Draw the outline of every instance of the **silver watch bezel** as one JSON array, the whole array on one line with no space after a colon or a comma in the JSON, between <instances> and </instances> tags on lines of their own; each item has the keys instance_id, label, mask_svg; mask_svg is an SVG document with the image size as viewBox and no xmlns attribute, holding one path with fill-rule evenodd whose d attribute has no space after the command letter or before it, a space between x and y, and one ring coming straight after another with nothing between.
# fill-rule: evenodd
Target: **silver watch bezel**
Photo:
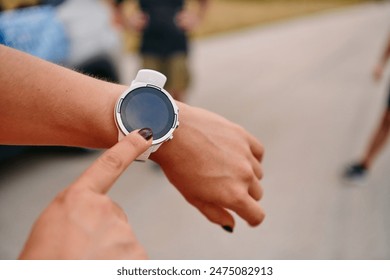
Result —
<instances>
[{"instance_id":1,"label":"silver watch bezel","mask_svg":"<svg viewBox=\"0 0 390 280\"><path fill-rule=\"evenodd\" d=\"M168 98L172 106L174 113L174 121L172 126L170 130L163 136L157 139L153 139L152 144L153 146L162 144L168 140L172 139L173 133L179 125L178 117L179 109L175 101L169 93L164 89L152 84L140 82L136 82L132 85L121 94L118 99L115 106L115 119L117 126L119 130L122 134L127 135L130 133L124 125L121 117L120 110L122 102L126 96L136 89L144 87L152 87L159 90L162 93Z\"/></svg>"}]
</instances>

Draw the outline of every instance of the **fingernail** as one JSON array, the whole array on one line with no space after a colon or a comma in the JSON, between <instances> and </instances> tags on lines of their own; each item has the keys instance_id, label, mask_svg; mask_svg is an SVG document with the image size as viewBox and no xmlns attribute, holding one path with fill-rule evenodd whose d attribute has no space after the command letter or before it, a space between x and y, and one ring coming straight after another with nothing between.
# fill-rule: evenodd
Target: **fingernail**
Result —
<instances>
[{"instance_id":1,"label":"fingernail","mask_svg":"<svg viewBox=\"0 0 390 280\"><path fill-rule=\"evenodd\" d=\"M138 131L138 132L144 139L148 141L149 140L153 137L153 133L151 129L149 128L144 128Z\"/></svg>"},{"instance_id":2,"label":"fingernail","mask_svg":"<svg viewBox=\"0 0 390 280\"><path fill-rule=\"evenodd\" d=\"M233 228L229 226L222 226L222 228L226 231L230 233L233 233Z\"/></svg>"}]
</instances>

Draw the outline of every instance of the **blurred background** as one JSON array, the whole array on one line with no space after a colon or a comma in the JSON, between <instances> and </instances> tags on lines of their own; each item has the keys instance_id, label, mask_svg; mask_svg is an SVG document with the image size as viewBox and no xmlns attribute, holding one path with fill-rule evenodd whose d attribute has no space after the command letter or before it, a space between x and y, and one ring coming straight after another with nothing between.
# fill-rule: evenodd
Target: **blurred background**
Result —
<instances>
[{"instance_id":1,"label":"blurred background","mask_svg":"<svg viewBox=\"0 0 390 280\"><path fill-rule=\"evenodd\" d=\"M390 1L314 0L212 0L204 21L192 36L190 67L193 75L187 103L216 112L241 125L261 140L267 150L263 164L265 177L262 182L265 192L261 203L267 214L266 221L259 227L251 228L239 219L234 234L228 234L219 227L209 222L172 187L162 173L150 163L134 163L119 180L109 195L124 208L138 238L153 259L390 259L390 182L388 172L390 165L390 145L384 148L366 179L359 185L348 184L342 180L342 173L347 165L360 157L381 115L387 96L389 70L380 83L374 83L370 75L382 53L390 34ZM62 148L49 148L9 147L1 146L0 151L0 259L15 259L23 246L33 222L59 191L69 184L100 155L100 151ZM139 66L139 58L136 53L139 37L135 32L122 30L113 24L111 7L105 2L89 0L65 0L55 6L56 12L65 26L70 39L69 57L64 64L72 68L126 84L131 82ZM3 7L12 8L15 1L2 0ZM131 15L134 4L130 3L126 11Z\"/></svg>"}]
</instances>

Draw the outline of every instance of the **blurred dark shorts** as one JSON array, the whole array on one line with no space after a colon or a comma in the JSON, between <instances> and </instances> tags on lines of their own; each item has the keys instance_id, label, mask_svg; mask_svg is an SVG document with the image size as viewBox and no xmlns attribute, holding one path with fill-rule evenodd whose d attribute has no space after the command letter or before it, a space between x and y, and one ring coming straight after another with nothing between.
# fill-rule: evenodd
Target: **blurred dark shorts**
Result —
<instances>
[{"instance_id":1,"label":"blurred dark shorts","mask_svg":"<svg viewBox=\"0 0 390 280\"><path fill-rule=\"evenodd\" d=\"M183 53L178 53L167 57L161 57L150 55L142 54L141 57L142 68L150 69L158 71L164 74L167 78L167 82L164 88L168 91L179 91L183 92L189 87L190 81L190 75L188 67L187 55Z\"/></svg>"}]
</instances>

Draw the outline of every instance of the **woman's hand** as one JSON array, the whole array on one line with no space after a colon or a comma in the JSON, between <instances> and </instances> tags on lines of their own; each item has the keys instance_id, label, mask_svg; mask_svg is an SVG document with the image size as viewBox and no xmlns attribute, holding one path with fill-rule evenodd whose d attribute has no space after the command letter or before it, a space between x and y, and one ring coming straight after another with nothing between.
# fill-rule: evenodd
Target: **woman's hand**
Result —
<instances>
[{"instance_id":1,"label":"woman's hand","mask_svg":"<svg viewBox=\"0 0 390 280\"><path fill-rule=\"evenodd\" d=\"M20 256L21 259L145 259L147 255L142 247L138 242L127 220L127 216L120 206L111 200L106 194L124 170L141 154L151 146L152 131L148 129L143 129L138 132L134 131L98 158L75 182L60 193L41 215L36 222Z\"/></svg>"},{"instance_id":2,"label":"woman's hand","mask_svg":"<svg viewBox=\"0 0 390 280\"><path fill-rule=\"evenodd\" d=\"M202 109L189 106L178 102L180 109L180 126L174 133L174 138L165 144L156 152L152 155L152 159L159 163L171 183L180 191L187 201L197 208L211 221L220 225L230 232L234 227L234 218L228 210L232 210L251 225L256 226L262 222L265 215L258 202L261 198L263 193L259 181L263 176L260 164L263 156L263 147L259 141L241 127L211 112Z\"/></svg>"}]
</instances>

